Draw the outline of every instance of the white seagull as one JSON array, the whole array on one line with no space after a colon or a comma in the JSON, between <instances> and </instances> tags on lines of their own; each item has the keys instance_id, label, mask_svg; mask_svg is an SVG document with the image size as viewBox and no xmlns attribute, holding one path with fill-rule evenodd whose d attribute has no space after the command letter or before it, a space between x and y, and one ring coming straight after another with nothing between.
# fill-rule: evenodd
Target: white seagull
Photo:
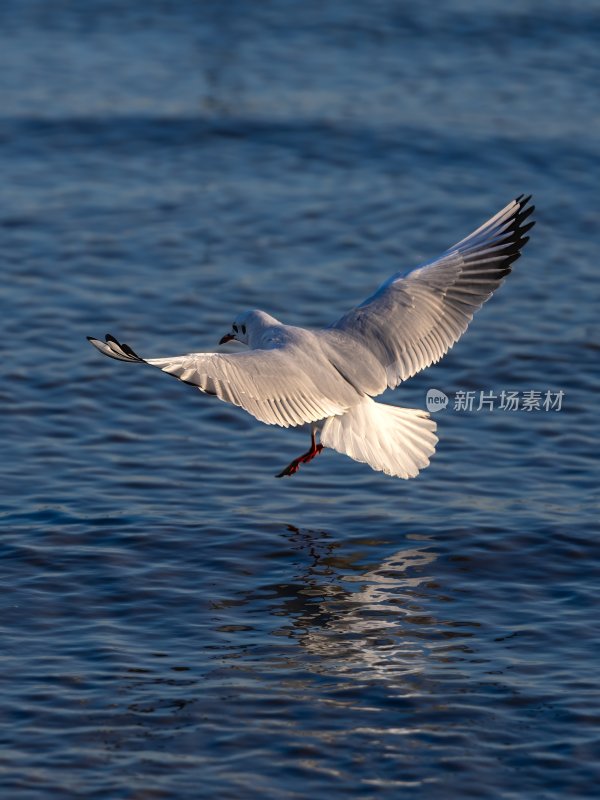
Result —
<instances>
[{"instance_id":1,"label":"white seagull","mask_svg":"<svg viewBox=\"0 0 600 800\"><path fill-rule=\"evenodd\" d=\"M525 222L535 208L521 195L463 240L458 242L436 259L414 269L394 274L372 295L326 329L314 330L286 325L264 311L252 310L240 314L219 344L234 340L248 346L248 350L227 354L203 352L160 358L141 359L129 346L106 334L105 341L87 337L98 350L113 359L151 365L224 401L240 406L260 421L284 427L311 424L311 445L308 451L291 462L277 477L290 476L327 446L388 475L409 479L428 466L437 441L436 425L425 412L376 402L372 399L440 360L466 330L474 314L501 284L529 238L525 235L535 222Z\"/></svg>"}]
</instances>

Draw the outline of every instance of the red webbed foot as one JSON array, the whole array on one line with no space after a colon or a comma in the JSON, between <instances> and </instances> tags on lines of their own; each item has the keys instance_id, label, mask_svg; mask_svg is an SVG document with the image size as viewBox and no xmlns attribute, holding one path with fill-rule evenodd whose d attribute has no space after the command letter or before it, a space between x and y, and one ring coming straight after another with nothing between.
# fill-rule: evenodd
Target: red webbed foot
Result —
<instances>
[{"instance_id":1,"label":"red webbed foot","mask_svg":"<svg viewBox=\"0 0 600 800\"><path fill-rule=\"evenodd\" d=\"M320 453L323 449L323 445L315 443L313 438L311 449L299 457L295 459L283 470L275 477L280 478L286 476L290 476L296 473L302 463L308 463Z\"/></svg>"}]
</instances>

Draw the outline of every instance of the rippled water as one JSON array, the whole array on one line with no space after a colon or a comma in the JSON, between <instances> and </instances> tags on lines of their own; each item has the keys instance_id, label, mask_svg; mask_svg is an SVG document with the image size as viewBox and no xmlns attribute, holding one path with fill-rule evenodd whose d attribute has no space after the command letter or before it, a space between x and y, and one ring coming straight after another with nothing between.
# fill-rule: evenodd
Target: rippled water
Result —
<instances>
[{"instance_id":1,"label":"rippled water","mask_svg":"<svg viewBox=\"0 0 600 800\"><path fill-rule=\"evenodd\" d=\"M394 3L47 3L29 0L0 6L0 234L2 246L1 519L2 795L11 798L449 798L590 798L600 780L597 482L598 310L598 5L593 2L449 3L438 6ZM326 325L396 270L435 255L522 191L535 194L538 225L513 275L446 360L391 394L395 402L424 408L426 390L564 390L561 412L440 412L440 446L430 468L413 482L394 481L329 451L287 482L272 476L306 446L306 432L274 429L160 374L103 359L84 340L111 331L147 355L212 348L240 310L259 306L293 324Z\"/></svg>"}]
</instances>

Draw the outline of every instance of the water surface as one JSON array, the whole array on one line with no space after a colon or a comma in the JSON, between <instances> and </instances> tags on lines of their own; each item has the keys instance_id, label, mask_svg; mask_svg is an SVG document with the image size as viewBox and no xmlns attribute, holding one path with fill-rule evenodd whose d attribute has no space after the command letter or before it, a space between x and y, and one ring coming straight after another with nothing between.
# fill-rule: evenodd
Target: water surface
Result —
<instances>
[{"instance_id":1,"label":"water surface","mask_svg":"<svg viewBox=\"0 0 600 800\"><path fill-rule=\"evenodd\" d=\"M518 4L449 2L438 8L392 3L116 3L54 4L4 2L0 11L0 236L2 247L1 517L2 793L9 798L380 798L590 798L599 776L597 460L598 332L598 9L593 2ZM561 412L439 412L439 453L418 480L403 483L328 451L291 480L272 477L306 446L306 432L263 427L249 416L159 374L102 359L84 340L111 331L144 355L163 355L213 347L240 310L259 306L292 324L327 325L392 273L436 255L522 191L535 194L538 225L513 275L446 359L388 396L393 402L424 408L426 390L565 391Z\"/></svg>"}]
</instances>

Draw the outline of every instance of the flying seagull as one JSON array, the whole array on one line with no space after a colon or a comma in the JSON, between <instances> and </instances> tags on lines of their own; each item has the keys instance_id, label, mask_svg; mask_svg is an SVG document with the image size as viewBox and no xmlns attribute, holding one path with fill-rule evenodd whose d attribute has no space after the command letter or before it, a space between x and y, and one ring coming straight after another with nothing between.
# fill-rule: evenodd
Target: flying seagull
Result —
<instances>
[{"instance_id":1,"label":"flying seagull","mask_svg":"<svg viewBox=\"0 0 600 800\"><path fill-rule=\"evenodd\" d=\"M436 425L424 411L393 406L372 400L388 388L393 388L440 359L467 329L473 315L501 284L528 238L525 234L533 227L531 197L520 196L436 259L414 269L394 274L370 297L325 329L313 330L286 325L264 311L252 310L240 314L218 344L234 340L248 346L248 350L228 354L203 352L160 358L141 359L128 345L107 334L104 341L87 337L99 351L116 360L152 365L209 395L241 407L263 423L285 427L310 424L312 442L308 451L292 461L277 477L292 475L327 447L394 477L412 478L428 465L437 443Z\"/></svg>"}]
</instances>

